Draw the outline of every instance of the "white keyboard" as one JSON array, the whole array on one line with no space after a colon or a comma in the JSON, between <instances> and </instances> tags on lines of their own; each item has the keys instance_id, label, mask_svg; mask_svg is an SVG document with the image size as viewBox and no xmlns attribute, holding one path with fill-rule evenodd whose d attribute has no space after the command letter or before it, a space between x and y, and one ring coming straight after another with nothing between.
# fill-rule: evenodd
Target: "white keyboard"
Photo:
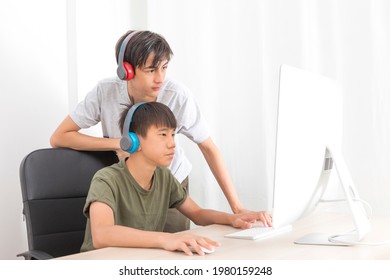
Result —
<instances>
[{"instance_id":1,"label":"white keyboard","mask_svg":"<svg viewBox=\"0 0 390 280\"><path fill-rule=\"evenodd\" d=\"M239 231L225 235L225 237L231 238L248 239L252 240L256 239L260 239L274 236L283 233L290 231L291 231L292 227L291 225L287 225L276 229L272 227L255 227L248 229Z\"/></svg>"}]
</instances>

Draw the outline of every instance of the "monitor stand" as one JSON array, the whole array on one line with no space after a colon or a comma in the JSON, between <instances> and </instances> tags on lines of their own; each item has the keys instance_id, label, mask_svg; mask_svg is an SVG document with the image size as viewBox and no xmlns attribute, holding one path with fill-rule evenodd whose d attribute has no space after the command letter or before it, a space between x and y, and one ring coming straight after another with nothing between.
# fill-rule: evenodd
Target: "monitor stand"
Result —
<instances>
[{"instance_id":1,"label":"monitor stand","mask_svg":"<svg viewBox=\"0 0 390 280\"><path fill-rule=\"evenodd\" d=\"M344 200L348 202L349 209L355 226L355 229L349 233L335 235L320 233L312 233L304 236L294 242L295 244L318 245L325 245L340 246L354 245L364 237L370 230L370 225L365 208L363 206L353 182L341 152L334 147L327 146L326 150L323 171L320 177L316 193L322 196L325 190L329 178L329 174L333 167L336 171L339 179L345 196Z\"/></svg>"},{"instance_id":2,"label":"monitor stand","mask_svg":"<svg viewBox=\"0 0 390 280\"><path fill-rule=\"evenodd\" d=\"M321 245L340 246L349 246L350 244L339 242L333 242L329 241L330 234L320 233L310 233L294 241L295 244L308 245Z\"/></svg>"}]
</instances>

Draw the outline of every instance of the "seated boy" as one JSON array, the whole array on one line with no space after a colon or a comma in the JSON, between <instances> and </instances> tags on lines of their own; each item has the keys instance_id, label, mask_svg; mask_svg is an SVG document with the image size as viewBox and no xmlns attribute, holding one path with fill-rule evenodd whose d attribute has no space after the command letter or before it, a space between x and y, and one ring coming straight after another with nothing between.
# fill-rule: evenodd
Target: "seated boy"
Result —
<instances>
[{"instance_id":1,"label":"seated boy","mask_svg":"<svg viewBox=\"0 0 390 280\"><path fill-rule=\"evenodd\" d=\"M174 207L198 225L221 224L230 225L237 228L250 228L252 223L257 220L262 221L266 226L271 226L271 216L266 212L250 212L242 214L232 214L201 208L188 196L185 190L166 167L172 162L175 149L175 138L176 120L171 110L165 104L154 102L135 104L133 108L125 111L121 119L123 135L132 134L132 151L122 147L131 153L129 157L109 167L104 168L96 173L92 181L84 209L84 213L88 217L85 236L81 251L86 251L106 247L129 247L160 248L171 251L180 250L189 255L193 255L188 246L192 246L198 254L205 255L200 247L211 249L221 244L205 237L199 236L184 232L174 234L163 232L168 209Z\"/></svg>"}]
</instances>

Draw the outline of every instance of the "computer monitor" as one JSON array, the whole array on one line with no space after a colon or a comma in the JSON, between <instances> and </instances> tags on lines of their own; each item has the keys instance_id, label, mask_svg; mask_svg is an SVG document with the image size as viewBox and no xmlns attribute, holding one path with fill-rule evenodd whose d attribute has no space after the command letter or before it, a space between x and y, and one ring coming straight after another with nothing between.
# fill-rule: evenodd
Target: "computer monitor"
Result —
<instances>
[{"instance_id":1,"label":"computer monitor","mask_svg":"<svg viewBox=\"0 0 390 280\"><path fill-rule=\"evenodd\" d=\"M296 243L305 244L335 244L337 240L345 240L342 244L360 240L369 230L369 223L341 154L342 132L342 95L341 88L336 80L304 70L287 65L282 65L280 69L280 85L279 89L274 179L274 191L273 214L276 218L274 228L293 223L309 214L316 208L329 184L330 174L336 171L340 182L338 186L342 188L344 193L344 199L348 201L349 209L356 228L351 234L338 236L329 241L330 236L322 235L311 235L306 238L301 239Z\"/></svg>"}]
</instances>

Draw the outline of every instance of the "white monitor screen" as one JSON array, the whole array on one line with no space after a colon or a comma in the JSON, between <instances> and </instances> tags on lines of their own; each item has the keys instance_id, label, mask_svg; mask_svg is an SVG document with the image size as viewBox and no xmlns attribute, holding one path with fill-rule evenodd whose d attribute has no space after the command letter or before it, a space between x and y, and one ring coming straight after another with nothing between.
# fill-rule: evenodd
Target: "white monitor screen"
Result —
<instances>
[{"instance_id":1,"label":"white monitor screen","mask_svg":"<svg viewBox=\"0 0 390 280\"><path fill-rule=\"evenodd\" d=\"M274 226L278 227L292 223L311 211L322 194L314 195L324 167L324 159L327 145L341 146L342 136L342 99L341 88L337 81L314 73L283 64L280 69L280 81L277 126L274 178L274 202L273 206Z\"/></svg>"}]
</instances>

